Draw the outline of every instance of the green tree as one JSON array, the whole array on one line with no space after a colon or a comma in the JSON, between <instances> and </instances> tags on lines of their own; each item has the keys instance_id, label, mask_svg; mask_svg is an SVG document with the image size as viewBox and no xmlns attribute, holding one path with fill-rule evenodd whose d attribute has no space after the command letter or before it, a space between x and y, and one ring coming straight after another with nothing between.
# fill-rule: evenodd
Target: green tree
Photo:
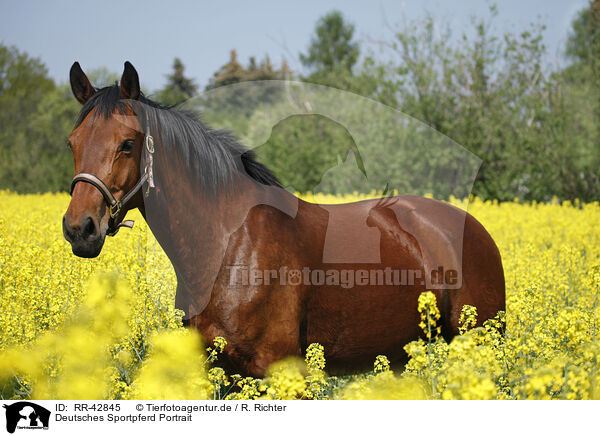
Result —
<instances>
[{"instance_id":1,"label":"green tree","mask_svg":"<svg viewBox=\"0 0 600 436\"><path fill-rule=\"evenodd\" d=\"M249 80L250 77L247 70L238 62L236 49L230 51L230 60L216 71L206 87L207 90L229 85ZM256 72L256 67L254 58L251 58L250 68L252 73Z\"/></svg>"},{"instance_id":2,"label":"green tree","mask_svg":"<svg viewBox=\"0 0 600 436\"><path fill-rule=\"evenodd\" d=\"M66 144L67 138L72 130L81 105L74 99L68 84L57 85L48 77L46 68L41 60L31 57L15 48L0 46L0 188L22 192L67 191L73 174L73 157ZM110 85L119 77L105 68L98 68L90 72L89 76L95 86L100 87Z\"/></svg>"},{"instance_id":3,"label":"green tree","mask_svg":"<svg viewBox=\"0 0 600 436\"><path fill-rule=\"evenodd\" d=\"M248 66L246 68L239 62L236 50L230 50L230 60L217 70L206 86L206 90L209 90L242 82L261 80L283 80L289 78L290 72L287 63L283 59L280 69L275 69L267 55L258 65L255 57L250 57Z\"/></svg>"},{"instance_id":4,"label":"green tree","mask_svg":"<svg viewBox=\"0 0 600 436\"><path fill-rule=\"evenodd\" d=\"M40 103L47 94L55 91L55 84L48 76L47 70L40 59L31 57L15 48L0 45L0 188L6 188L23 192L34 190L45 191L48 187L42 182L35 187L37 180L32 180L31 174L32 168L38 165L45 165L40 159L41 145L37 143L33 120L35 119ZM51 172L52 168L48 165L47 169Z\"/></svg>"},{"instance_id":5,"label":"green tree","mask_svg":"<svg viewBox=\"0 0 600 436\"><path fill-rule=\"evenodd\" d=\"M435 23L431 16L425 22L413 23L397 32L395 40L390 46L400 61L392 67L397 74L397 90L398 108L450 137L484 160L474 186L474 193L482 197L508 200L517 197L527 200L549 200L555 195L563 199L577 197L592 200L599 187L594 188L595 170L585 160L592 145L576 139L574 130L565 123L573 115L565 111L574 105L560 77L543 67L545 49L542 38L543 25L533 25L518 34L508 32L499 37L492 33L496 9L492 6L490 19L478 19L474 21L474 36L460 34L460 44L451 44L452 36L448 28ZM441 38L434 34L434 25L441 30Z\"/></svg>"},{"instance_id":6,"label":"green tree","mask_svg":"<svg viewBox=\"0 0 600 436\"><path fill-rule=\"evenodd\" d=\"M315 36L312 38L307 54L300 54L300 59L303 65L313 71L313 73L324 72L342 71L343 70L350 71L356 63L359 55L359 44L353 41L354 31L354 25L346 22L341 12L333 10L318 20L315 30Z\"/></svg>"},{"instance_id":7,"label":"green tree","mask_svg":"<svg viewBox=\"0 0 600 436\"><path fill-rule=\"evenodd\" d=\"M247 124L252 113L262 104L269 104L278 99L279 95L270 92L272 88L268 87L247 85L231 86L256 81L282 80L290 78L290 71L285 60L282 61L280 68L274 67L268 56L258 63L255 57L250 57L247 67L239 62L236 50L231 50L229 61L216 71L205 88L207 92L191 105L198 103L203 111L203 117L210 125L231 130L237 134L242 134L247 128Z\"/></svg>"},{"instance_id":8,"label":"green tree","mask_svg":"<svg viewBox=\"0 0 600 436\"><path fill-rule=\"evenodd\" d=\"M565 71L551 70L544 63L543 24L533 24L519 33L493 34L496 7L491 7L490 17L473 19L473 32L466 31L454 38L448 27L430 17L407 25L395 32L393 40L383 43L396 54L388 64L379 64L367 56L361 68L332 68L330 63L320 63L305 80L349 90L384 102L422 121L437 131L448 136L481 158L483 162L474 184L474 194L487 199L512 200L515 196L525 200L549 201L553 196L563 199L597 200L600 194L600 136L593 132L600 126L600 117L595 115L599 100L595 77L584 63L595 62L580 55L574 59L574 65ZM368 162L369 186L381 188L390 180L390 188L398 188L401 193L430 186L432 192L443 196L453 192L453 187L443 185L460 179L466 167L455 159L461 154L444 149L442 140L424 160L418 149L430 151L431 140L439 140L430 130L412 127L403 132L394 125L362 115L372 141L365 145L365 156L381 156L384 162ZM329 134L320 121L312 136L307 134L308 124L290 118L274 130L270 142L290 152L272 150L262 154L283 179L314 179L315 175L300 168L291 177L281 168L294 168L294 161L312 162L318 167L320 149L325 151L334 138L341 142L343 138ZM396 149L384 149L390 135L398 138ZM343 188L341 183L334 182L323 185L336 192ZM347 178L358 190L360 179L348 173ZM414 152L407 146L412 140ZM440 167L448 174L438 174Z\"/></svg>"},{"instance_id":9,"label":"green tree","mask_svg":"<svg viewBox=\"0 0 600 436\"><path fill-rule=\"evenodd\" d=\"M578 114L573 121L579 128L573 128L573 133L577 136L593 132L591 137L583 139L591 144L596 144L595 153L600 154L600 38L600 0L590 1L589 6L581 10L573 21L566 46L565 54L572 63L561 72L560 76L563 80L568 91L565 97L573 103L575 111L565 115L571 117ZM591 119L587 120L589 114L593 114ZM591 129L585 124L592 123Z\"/></svg>"},{"instance_id":10,"label":"green tree","mask_svg":"<svg viewBox=\"0 0 600 436\"><path fill-rule=\"evenodd\" d=\"M320 18L317 23L306 54L300 53L300 62L308 69L309 74L302 77L302 80L312 83L333 87L373 98L388 104L396 104L394 90L385 66L375 62L372 55L365 56L361 63L358 62L360 53L360 44L354 40L355 26L346 20L340 11L332 11Z\"/></svg>"},{"instance_id":11,"label":"green tree","mask_svg":"<svg viewBox=\"0 0 600 436\"><path fill-rule=\"evenodd\" d=\"M72 153L66 145L67 138L74 127L74 123L81 106L74 98L69 85L63 84L48 92L42 99L35 115L32 119L32 137L35 144L31 157L29 173L26 184L21 188L28 192L45 191L63 191L68 190L73 176L73 160Z\"/></svg>"},{"instance_id":12,"label":"green tree","mask_svg":"<svg viewBox=\"0 0 600 436\"><path fill-rule=\"evenodd\" d=\"M345 128L329 119L319 115L295 115L287 118L273 127L271 134L266 143L259 146L255 150L260 160L268 166L280 179L286 187L291 187L301 192L314 191L317 189L324 190L321 182L324 174L339 164L338 160L345 161L349 153L355 146L353 139ZM336 189L328 189L329 192L336 192Z\"/></svg>"},{"instance_id":13,"label":"green tree","mask_svg":"<svg viewBox=\"0 0 600 436\"><path fill-rule=\"evenodd\" d=\"M595 0L590 2L589 6L581 10L573 21L566 45L565 55L572 60L578 63L592 65L597 63L600 56L600 0Z\"/></svg>"},{"instance_id":14,"label":"green tree","mask_svg":"<svg viewBox=\"0 0 600 436\"><path fill-rule=\"evenodd\" d=\"M173 72L167 76L168 81L165 87L157 94L157 100L166 105L171 106L176 105L196 95L197 93L197 87L192 79L188 78L184 75L185 66L179 58L175 58L173 62Z\"/></svg>"}]
</instances>

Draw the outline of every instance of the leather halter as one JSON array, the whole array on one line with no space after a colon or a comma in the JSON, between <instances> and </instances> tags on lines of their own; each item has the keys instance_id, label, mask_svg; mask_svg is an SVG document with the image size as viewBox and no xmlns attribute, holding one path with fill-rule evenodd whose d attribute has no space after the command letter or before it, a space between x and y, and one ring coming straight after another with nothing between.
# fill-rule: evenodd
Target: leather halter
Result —
<instances>
[{"instance_id":1,"label":"leather halter","mask_svg":"<svg viewBox=\"0 0 600 436\"><path fill-rule=\"evenodd\" d=\"M71 184L70 191L71 196L77 182L83 182L88 183L95 187L102 195L109 208L109 213L110 217L107 232L107 236L115 236L121 227L133 228L134 220L126 220L120 223L115 224L116 217L122 209L124 205L132 199L142 187L144 183L148 182L148 189L146 196L151 188L155 188L153 177L153 164L154 142L151 135L146 135L145 139L146 165L143 174L133 188L120 199L116 199L112 192L101 179L91 173L81 172L74 177Z\"/></svg>"}]
</instances>

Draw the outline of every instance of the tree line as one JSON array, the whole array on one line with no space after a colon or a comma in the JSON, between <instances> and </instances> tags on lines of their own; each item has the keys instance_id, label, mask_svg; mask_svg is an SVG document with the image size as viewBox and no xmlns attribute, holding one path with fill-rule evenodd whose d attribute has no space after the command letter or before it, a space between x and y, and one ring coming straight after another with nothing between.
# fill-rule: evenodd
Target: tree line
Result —
<instances>
[{"instance_id":1,"label":"tree line","mask_svg":"<svg viewBox=\"0 0 600 436\"><path fill-rule=\"evenodd\" d=\"M600 192L600 21L600 0L595 0L578 13L572 24L564 52L567 66L549 65L543 39L544 26L537 22L518 32L508 31L499 36L491 30L498 14L493 6L488 16L474 19L470 31L455 35L448 26L429 17L390 29L390 38L382 41L357 41L354 25L341 12L332 11L319 19L306 51L298 56L303 71L292 71L285 61L275 66L268 57L239 60L235 49L203 88L185 74L185 65L176 57L165 86L149 96L170 107L206 95L218 95L225 86L248 82L289 79L341 89L363 96L406 114L456 142L480 158L482 163L474 182L473 193L485 199L538 201L580 199L584 201L598 201ZM57 84L50 78L43 62L13 47L0 45L0 188L23 192L66 191L72 176L72 158L65 143L79 109L67 84ZM317 189L332 192L360 190L359 177L346 175L337 182L325 182L323 175L352 149L352 136L339 124L316 115L291 117L276 125L266 143L257 149L258 157L274 170L286 185L302 191ZM224 125L243 138L250 137L260 122L260 103L271 103L279 97L268 87L238 87L239 92L221 93L220 107L210 107L211 99L204 101L204 107L215 120L229 118ZM406 151L393 150L371 167L370 183L383 189L388 180L378 173L389 173L389 180L406 179L406 173L435 174L435 166ZM381 157L377 144L397 131L389 125L381 122L373 132L373 154ZM119 77L102 68L88 74L97 87L113 83ZM259 102L246 111L228 110L249 101ZM451 192L431 183L432 193L444 196ZM388 186L404 193L412 187L399 183ZM387 52L384 62L375 55L374 48ZM457 156L431 157L448 163ZM408 142L415 138L405 133L403 141Z\"/></svg>"}]
</instances>

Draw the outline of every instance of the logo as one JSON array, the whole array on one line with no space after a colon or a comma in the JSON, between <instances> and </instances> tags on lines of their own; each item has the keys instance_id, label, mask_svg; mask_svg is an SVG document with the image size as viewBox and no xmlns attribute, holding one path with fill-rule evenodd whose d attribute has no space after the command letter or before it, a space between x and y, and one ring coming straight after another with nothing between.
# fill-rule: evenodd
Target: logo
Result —
<instances>
[{"instance_id":1,"label":"logo","mask_svg":"<svg viewBox=\"0 0 600 436\"><path fill-rule=\"evenodd\" d=\"M25 401L21 401L8 405L2 405L6 410L6 428L9 433L14 433L16 429L48 429L49 421L51 412L45 408L34 403Z\"/></svg>"}]
</instances>

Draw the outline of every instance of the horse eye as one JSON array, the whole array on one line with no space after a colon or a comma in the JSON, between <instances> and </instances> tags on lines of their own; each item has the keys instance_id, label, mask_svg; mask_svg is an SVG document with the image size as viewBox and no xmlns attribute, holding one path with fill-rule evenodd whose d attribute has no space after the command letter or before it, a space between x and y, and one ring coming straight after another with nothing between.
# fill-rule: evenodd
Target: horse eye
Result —
<instances>
[{"instance_id":1,"label":"horse eye","mask_svg":"<svg viewBox=\"0 0 600 436\"><path fill-rule=\"evenodd\" d=\"M134 147L134 141L132 140L125 140L123 142L119 148L119 152L120 151L128 153L132 151Z\"/></svg>"}]
</instances>

